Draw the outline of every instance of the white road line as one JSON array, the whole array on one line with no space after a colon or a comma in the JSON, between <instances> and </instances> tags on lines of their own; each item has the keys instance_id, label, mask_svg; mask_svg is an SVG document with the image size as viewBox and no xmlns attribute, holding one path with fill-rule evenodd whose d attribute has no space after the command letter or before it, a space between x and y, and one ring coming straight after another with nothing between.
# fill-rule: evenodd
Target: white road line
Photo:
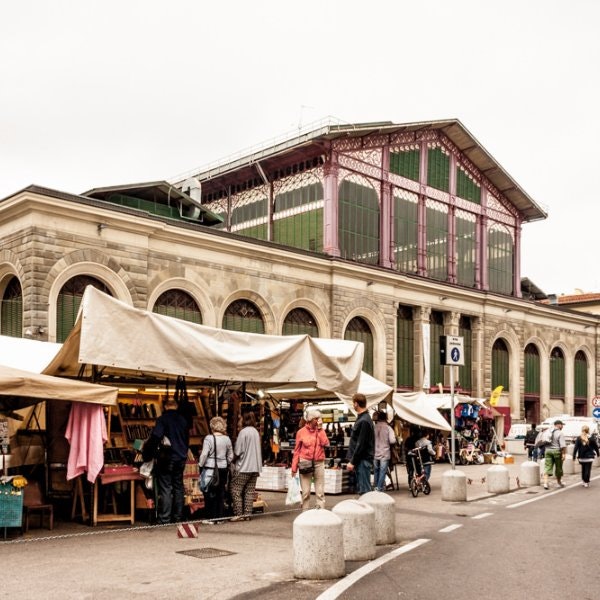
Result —
<instances>
[{"instance_id":1,"label":"white road line","mask_svg":"<svg viewBox=\"0 0 600 600\"><path fill-rule=\"evenodd\" d=\"M519 502L511 505L507 505L506 508L515 508L526 505L530 503L536 502L552 496L562 492L566 490L581 486L581 482L577 482L563 488L554 489L553 491L549 491L543 490L540 496ZM600 478L600 474L598 476L591 478L590 481L592 481Z\"/></svg>"},{"instance_id":2,"label":"white road line","mask_svg":"<svg viewBox=\"0 0 600 600\"><path fill-rule=\"evenodd\" d=\"M366 564L362 567L351 573L318 596L316 600L335 600L345 591L366 575L378 568L387 562L430 541L429 539L418 539L412 542L394 550Z\"/></svg>"},{"instance_id":3,"label":"white road line","mask_svg":"<svg viewBox=\"0 0 600 600\"><path fill-rule=\"evenodd\" d=\"M493 515L493 513L487 512L486 513L482 513L478 515L473 516L472 519L482 519Z\"/></svg>"},{"instance_id":4,"label":"white road line","mask_svg":"<svg viewBox=\"0 0 600 600\"><path fill-rule=\"evenodd\" d=\"M440 533L447 533L455 530L463 526L461 525L463 524L453 524L439 530Z\"/></svg>"}]
</instances>

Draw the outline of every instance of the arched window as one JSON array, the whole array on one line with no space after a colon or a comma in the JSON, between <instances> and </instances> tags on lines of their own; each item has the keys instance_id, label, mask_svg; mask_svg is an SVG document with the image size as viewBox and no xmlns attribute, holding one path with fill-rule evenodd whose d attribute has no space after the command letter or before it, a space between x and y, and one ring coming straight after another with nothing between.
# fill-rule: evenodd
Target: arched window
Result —
<instances>
[{"instance_id":1,"label":"arched window","mask_svg":"<svg viewBox=\"0 0 600 600\"><path fill-rule=\"evenodd\" d=\"M362 317L354 317L348 324L344 335L344 339L353 341L362 342L364 345L364 352L363 371L373 376L374 359L373 352L373 336L369 324Z\"/></svg>"},{"instance_id":2,"label":"arched window","mask_svg":"<svg viewBox=\"0 0 600 600\"><path fill-rule=\"evenodd\" d=\"M156 301L153 307L153 312L191 322L201 324L202 322L202 314L196 302L192 296L183 290L177 289L171 289L162 293Z\"/></svg>"},{"instance_id":3,"label":"arched window","mask_svg":"<svg viewBox=\"0 0 600 600\"><path fill-rule=\"evenodd\" d=\"M536 344L528 344L524 353L524 400L525 418L528 423L539 423L541 414L540 407L540 390L541 380L540 355Z\"/></svg>"},{"instance_id":4,"label":"arched window","mask_svg":"<svg viewBox=\"0 0 600 600\"><path fill-rule=\"evenodd\" d=\"M85 275L79 275L68 280L63 286L58 294L57 303L56 340L60 343L64 342L74 325L81 302L82 297L86 287L90 285L109 295L113 294L103 282L93 277Z\"/></svg>"},{"instance_id":5,"label":"arched window","mask_svg":"<svg viewBox=\"0 0 600 600\"><path fill-rule=\"evenodd\" d=\"M16 276L12 276L9 281L4 291L1 302L0 319L0 334L13 337L22 337L22 316L23 308L22 291L20 283Z\"/></svg>"},{"instance_id":6,"label":"arched window","mask_svg":"<svg viewBox=\"0 0 600 600\"><path fill-rule=\"evenodd\" d=\"M564 355L561 349L555 346L552 351L550 357L550 396L556 398L564 398L565 392L565 362Z\"/></svg>"},{"instance_id":7,"label":"arched window","mask_svg":"<svg viewBox=\"0 0 600 600\"><path fill-rule=\"evenodd\" d=\"M339 207L338 220L340 252L342 257L358 262L377 265L379 261L380 213L377 194L373 188L366 183L359 183L346 179L339 186Z\"/></svg>"},{"instance_id":8,"label":"arched window","mask_svg":"<svg viewBox=\"0 0 600 600\"><path fill-rule=\"evenodd\" d=\"M315 320L311 313L305 309L301 308L295 308L289 312L284 320L282 334L285 335L302 335L306 334L312 337L318 337L318 328Z\"/></svg>"},{"instance_id":9,"label":"arched window","mask_svg":"<svg viewBox=\"0 0 600 600\"><path fill-rule=\"evenodd\" d=\"M225 312L223 319L223 329L244 332L265 334L264 322L260 311L256 305L250 301L245 299L241 299L235 301L230 304Z\"/></svg>"},{"instance_id":10,"label":"arched window","mask_svg":"<svg viewBox=\"0 0 600 600\"><path fill-rule=\"evenodd\" d=\"M505 391L509 391L509 386L510 375L509 370L509 355L508 348L504 340L498 338L494 343L492 350L492 389L494 389L498 386L502 385Z\"/></svg>"},{"instance_id":11,"label":"arched window","mask_svg":"<svg viewBox=\"0 0 600 600\"><path fill-rule=\"evenodd\" d=\"M399 306L397 314L397 379L396 386L402 388L412 390L414 386L414 330L413 311L412 307L406 306Z\"/></svg>"},{"instance_id":12,"label":"arched window","mask_svg":"<svg viewBox=\"0 0 600 600\"><path fill-rule=\"evenodd\" d=\"M587 416L588 375L588 365L586 356L584 352L580 350L575 354L574 373L574 414L577 416Z\"/></svg>"}]
</instances>

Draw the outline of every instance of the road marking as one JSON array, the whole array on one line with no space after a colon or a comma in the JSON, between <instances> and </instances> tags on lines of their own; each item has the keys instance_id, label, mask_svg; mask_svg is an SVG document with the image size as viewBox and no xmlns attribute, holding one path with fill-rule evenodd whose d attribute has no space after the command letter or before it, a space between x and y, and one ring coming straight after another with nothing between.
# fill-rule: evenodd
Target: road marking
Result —
<instances>
[{"instance_id":1,"label":"road marking","mask_svg":"<svg viewBox=\"0 0 600 600\"><path fill-rule=\"evenodd\" d=\"M473 516L472 519L482 519L493 515L493 513L487 512L486 513L482 513L478 515Z\"/></svg>"},{"instance_id":2,"label":"road marking","mask_svg":"<svg viewBox=\"0 0 600 600\"><path fill-rule=\"evenodd\" d=\"M443 533L447 533L455 530L463 526L461 525L463 524L453 524L439 530L439 532Z\"/></svg>"},{"instance_id":3,"label":"road marking","mask_svg":"<svg viewBox=\"0 0 600 600\"><path fill-rule=\"evenodd\" d=\"M318 596L316 600L335 600L345 591L353 585L363 577L367 575L387 562L430 541L429 539L418 539L412 542L394 550L372 561L348 575Z\"/></svg>"},{"instance_id":4,"label":"road marking","mask_svg":"<svg viewBox=\"0 0 600 600\"><path fill-rule=\"evenodd\" d=\"M581 486L581 482L577 482L567 486L563 488L554 489L553 491L549 491L543 490L540 496L516 503L511 505L507 505L506 508L515 508L526 505L533 502L539 501L570 489ZM600 475L595 476L589 480L592 481L600 478Z\"/></svg>"}]
</instances>

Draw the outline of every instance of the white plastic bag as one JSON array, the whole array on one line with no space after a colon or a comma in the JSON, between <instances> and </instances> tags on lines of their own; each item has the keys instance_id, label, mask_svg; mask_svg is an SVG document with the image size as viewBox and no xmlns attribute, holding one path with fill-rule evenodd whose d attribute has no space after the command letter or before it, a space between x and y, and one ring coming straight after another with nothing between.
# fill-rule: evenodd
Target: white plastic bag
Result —
<instances>
[{"instance_id":1,"label":"white plastic bag","mask_svg":"<svg viewBox=\"0 0 600 600\"><path fill-rule=\"evenodd\" d=\"M290 479L285 503L287 505L291 505L300 503L302 499L299 477L295 476Z\"/></svg>"}]
</instances>

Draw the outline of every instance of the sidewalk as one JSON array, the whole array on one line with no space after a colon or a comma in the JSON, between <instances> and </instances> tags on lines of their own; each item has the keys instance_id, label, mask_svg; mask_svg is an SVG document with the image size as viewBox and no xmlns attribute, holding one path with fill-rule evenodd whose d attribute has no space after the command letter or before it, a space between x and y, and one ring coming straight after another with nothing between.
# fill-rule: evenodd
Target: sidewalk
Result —
<instances>
[{"instance_id":1,"label":"sidewalk","mask_svg":"<svg viewBox=\"0 0 600 600\"><path fill-rule=\"evenodd\" d=\"M142 594L146 597L175 599L202 598L224 600L273 584L293 581L293 521L300 513L299 509L285 506L285 492L260 492L267 505L265 514L257 514L248 522L226 522L216 525L199 525L198 538L178 539L175 526L148 526L141 523L133 527L106 524L95 528L75 523L57 523L54 531L34 529L14 541L0 544L0 557L5 573L26 573L27 583L23 588L24 575L3 579L3 592L7 597L27 589L28 596L41 599L57 597L100 600ZM482 510L476 501L496 498L487 492L486 477L490 464L456 467L467 477L467 502L446 502L441 499L442 475L452 467L445 463L433 465L430 495L413 498L407 486L405 466L397 466L400 490L387 492L396 502L397 547L422 536L449 516L474 514ZM526 456L515 456L515 463L504 465L508 470L510 491L519 491L519 469ZM334 505L356 495L326 495L327 508L331 509ZM566 484L579 481L578 464L575 474L563 477ZM378 547L378 556L389 551L389 546ZM530 488L527 493L543 493L542 487ZM361 565L347 563L350 571Z\"/></svg>"}]
</instances>

